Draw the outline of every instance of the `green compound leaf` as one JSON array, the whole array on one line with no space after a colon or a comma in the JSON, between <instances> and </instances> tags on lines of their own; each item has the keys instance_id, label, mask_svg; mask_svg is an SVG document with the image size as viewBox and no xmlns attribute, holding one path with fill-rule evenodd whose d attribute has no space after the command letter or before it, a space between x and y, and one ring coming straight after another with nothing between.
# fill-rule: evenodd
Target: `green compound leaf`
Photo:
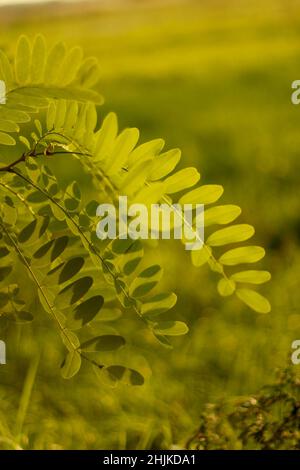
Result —
<instances>
[{"instance_id":1,"label":"green compound leaf","mask_svg":"<svg viewBox=\"0 0 300 470\"><path fill-rule=\"evenodd\" d=\"M269 301L264 297L260 294L253 290L249 289L237 289L236 291L236 295L248 306L256 312L265 314L270 312L271 308Z\"/></svg>"},{"instance_id":2,"label":"green compound leaf","mask_svg":"<svg viewBox=\"0 0 300 470\"><path fill-rule=\"evenodd\" d=\"M122 336L118 335L102 335L93 338L81 344L80 348L85 351L89 352L106 351L112 351L117 350L121 348L126 344L125 340Z\"/></svg>"}]
</instances>

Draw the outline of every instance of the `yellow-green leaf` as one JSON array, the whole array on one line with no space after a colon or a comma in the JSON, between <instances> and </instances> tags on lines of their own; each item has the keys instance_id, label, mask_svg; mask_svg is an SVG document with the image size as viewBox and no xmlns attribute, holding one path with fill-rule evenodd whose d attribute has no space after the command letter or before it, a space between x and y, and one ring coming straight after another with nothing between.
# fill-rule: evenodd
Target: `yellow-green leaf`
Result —
<instances>
[{"instance_id":1,"label":"yellow-green leaf","mask_svg":"<svg viewBox=\"0 0 300 470\"><path fill-rule=\"evenodd\" d=\"M221 264L231 266L244 263L254 263L262 259L265 255L265 251L262 247L256 246L248 246L244 247L241 247L230 250L222 255L219 260Z\"/></svg>"},{"instance_id":2,"label":"yellow-green leaf","mask_svg":"<svg viewBox=\"0 0 300 470\"><path fill-rule=\"evenodd\" d=\"M184 204L210 204L216 202L222 195L224 190L222 186L218 185L204 185L187 193L179 199L179 203L183 205Z\"/></svg>"},{"instance_id":3,"label":"yellow-green leaf","mask_svg":"<svg viewBox=\"0 0 300 470\"><path fill-rule=\"evenodd\" d=\"M81 357L77 350L72 352L68 352L68 353L62 365L61 372L63 378L68 379L72 378L73 376L77 374L81 366Z\"/></svg>"},{"instance_id":4,"label":"yellow-green leaf","mask_svg":"<svg viewBox=\"0 0 300 470\"><path fill-rule=\"evenodd\" d=\"M181 157L181 151L178 149L172 149L156 157L153 162L151 171L150 178L153 181L159 180L163 178L173 171L179 162Z\"/></svg>"},{"instance_id":5,"label":"yellow-green leaf","mask_svg":"<svg viewBox=\"0 0 300 470\"><path fill-rule=\"evenodd\" d=\"M66 48L64 42L56 43L50 51L47 60L45 72L45 76L46 84L50 84L57 83L58 79L58 75L62 65L66 52Z\"/></svg>"},{"instance_id":6,"label":"yellow-green leaf","mask_svg":"<svg viewBox=\"0 0 300 470\"><path fill-rule=\"evenodd\" d=\"M117 118L115 113L109 113L105 118L103 122L102 126L100 130L97 134L97 138L95 150L95 160L104 160L108 155L111 151L114 145L118 130L118 123Z\"/></svg>"},{"instance_id":7,"label":"yellow-green leaf","mask_svg":"<svg viewBox=\"0 0 300 470\"><path fill-rule=\"evenodd\" d=\"M16 143L15 139L10 135L3 132L0 132L0 144L12 146L14 146Z\"/></svg>"},{"instance_id":8,"label":"yellow-green leaf","mask_svg":"<svg viewBox=\"0 0 300 470\"><path fill-rule=\"evenodd\" d=\"M66 86L74 80L80 67L83 56L83 50L79 47L73 47L67 54L62 64L60 71L58 75L58 81L62 86Z\"/></svg>"},{"instance_id":9,"label":"yellow-green leaf","mask_svg":"<svg viewBox=\"0 0 300 470\"><path fill-rule=\"evenodd\" d=\"M236 287L235 282L229 279L222 278L218 283L218 291L221 296L229 296L233 294L235 290Z\"/></svg>"},{"instance_id":10,"label":"yellow-green leaf","mask_svg":"<svg viewBox=\"0 0 300 470\"><path fill-rule=\"evenodd\" d=\"M18 41L16 54L15 61L15 69L16 79L18 84L23 85L29 80L30 75L31 53L31 47L28 38L22 34Z\"/></svg>"},{"instance_id":11,"label":"yellow-green leaf","mask_svg":"<svg viewBox=\"0 0 300 470\"><path fill-rule=\"evenodd\" d=\"M37 84L42 83L44 78L45 67L46 61L46 45L44 37L41 35L37 35L34 41L33 46L32 52L31 73L31 79L32 83Z\"/></svg>"},{"instance_id":12,"label":"yellow-green leaf","mask_svg":"<svg viewBox=\"0 0 300 470\"><path fill-rule=\"evenodd\" d=\"M204 213L205 227L211 226L212 225L217 224L221 225L230 223L238 217L241 213L241 207L234 205L223 205L219 206L213 207L206 209Z\"/></svg>"},{"instance_id":13,"label":"yellow-green leaf","mask_svg":"<svg viewBox=\"0 0 300 470\"><path fill-rule=\"evenodd\" d=\"M177 296L173 293L162 293L164 294L159 294L151 298L146 302L143 303L141 310L141 314L151 317L158 315L167 311L171 309L176 304L177 300Z\"/></svg>"},{"instance_id":14,"label":"yellow-green leaf","mask_svg":"<svg viewBox=\"0 0 300 470\"><path fill-rule=\"evenodd\" d=\"M138 161L141 160L143 161L158 155L164 146L165 143L163 139L155 139L148 142L142 144L133 150L129 156L129 158L128 162L130 166L134 164Z\"/></svg>"},{"instance_id":15,"label":"yellow-green leaf","mask_svg":"<svg viewBox=\"0 0 300 470\"><path fill-rule=\"evenodd\" d=\"M200 179L200 175L196 168L190 167L179 171L176 173L170 176L164 181L166 189L166 194L170 194L178 192L190 187L194 186Z\"/></svg>"},{"instance_id":16,"label":"yellow-green leaf","mask_svg":"<svg viewBox=\"0 0 300 470\"><path fill-rule=\"evenodd\" d=\"M238 224L240 225L235 225L221 229L215 232L209 236L206 243L210 246L222 246L222 245L244 241L252 237L255 232L254 228L250 225L246 224Z\"/></svg>"},{"instance_id":17,"label":"yellow-green leaf","mask_svg":"<svg viewBox=\"0 0 300 470\"><path fill-rule=\"evenodd\" d=\"M184 322L178 321L160 321L155 324L154 330L155 334L163 336L178 336L187 334L189 330L187 326Z\"/></svg>"},{"instance_id":18,"label":"yellow-green leaf","mask_svg":"<svg viewBox=\"0 0 300 470\"><path fill-rule=\"evenodd\" d=\"M4 81L7 89L8 90L10 89L13 83L13 78L12 69L8 58L6 54L1 50L0 51L0 79Z\"/></svg>"},{"instance_id":19,"label":"yellow-green leaf","mask_svg":"<svg viewBox=\"0 0 300 470\"><path fill-rule=\"evenodd\" d=\"M191 251L191 256L192 262L194 266L199 267L207 263L211 255L211 248L209 247L204 246L199 250L195 250Z\"/></svg>"},{"instance_id":20,"label":"yellow-green leaf","mask_svg":"<svg viewBox=\"0 0 300 470\"><path fill-rule=\"evenodd\" d=\"M110 156L106 163L105 168L107 175L112 175L116 173L121 170L123 166L127 164L127 160L130 153L135 146L139 138L139 130L136 128L129 128L131 129L126 129L118 136L116 140Z\"/></svg>"}]
</instances>

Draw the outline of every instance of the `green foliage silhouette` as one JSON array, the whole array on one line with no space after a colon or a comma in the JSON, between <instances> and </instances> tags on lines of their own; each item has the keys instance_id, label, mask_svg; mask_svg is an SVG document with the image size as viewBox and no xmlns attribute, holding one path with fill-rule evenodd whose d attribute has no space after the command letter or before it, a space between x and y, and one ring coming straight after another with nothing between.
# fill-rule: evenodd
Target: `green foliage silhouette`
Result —
<instances>
[{"instance_id":1,"label":"green foliage silhouette","mask_svg":"<svg viewBox=\"0 0 300 470\"><path fill-rule=\"evenodd\" d=\"M186 334L188 330L186 323L163 317L176 303L176 294L159 290L162 268L156 265L144 266L144 248L141 240L125 240L101 241L96 236L96 200L86 201L76 180L65 189L47 165L47 159L63 158L67 155L78 160L102 198L115 203L120 195L126 195L131 203L138 202L149 206L156 203L205 204L205 228L210 232L202 249L191 253L192 263L197 267L206 264L219 275L218 290L221 296L235 295L253 310L260 313L270 312L269 301L252 287L270 280L268 271L254 270L231 271L232 267L257 262L264 257L266 251L262 247L249 245L232 248L231 245L249 240L254 235L254 228L247 224L232 224L242 212L237 205L215 205L224 192L222 186L213 184L197 186L201 176L196 168L185 168L174 172L182 156L178 149L163 151L164 140L158 139L138 145L139 131L135 127L119 132L117 118L113 112L107 115L99 129L97 107L103 100L93 88L99 77L99 66L95 58L83 59L82 51L77 47L67 50L63 43L57 43L49 52L43 37L38 35L32 43L24 35L19 39L13 65L4 52L0 52L0 79L6 83L6 103L0 106L0 140L2 156L8 146L16 146L16 135L24 149L22 155L12 163L0 166L0 210L1 240L0 244L1 322L28 322L34 319L18 285L15 275L20 270L35 287L40 306L52 317L67 351L61 367L62 377L71 378L79 371L83 360L88 362L100 376L113 383L120 381L134 385L142 385L145 379L139 371L118 363L108 363L94 359L94 353L120 350L126 343L126 338L115 330L113 334L104 328L101 334L93 330L93 322L99 318L117 324L124 310L130 310L138 316L142 327L147 327L164 347L172 347L169 337ZM230 245L230 249L220 254L220 247ZM182 222L191 228L190 223L182 216ZM23 136L19 126L26 123ZM214 226L226 227L211 231Z\"/></svg>"}]
</instances>

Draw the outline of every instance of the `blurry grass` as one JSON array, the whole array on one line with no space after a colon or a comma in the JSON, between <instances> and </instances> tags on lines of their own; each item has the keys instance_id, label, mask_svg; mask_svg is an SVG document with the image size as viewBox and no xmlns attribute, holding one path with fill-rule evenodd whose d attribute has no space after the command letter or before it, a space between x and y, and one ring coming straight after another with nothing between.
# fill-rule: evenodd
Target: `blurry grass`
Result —
<instances>
[{"instance_id":1,"label":"blurry grass","mask_svg":"<svg viewBox=\"0 0 300 470\"><path fill-rule=\"evenodd\" d=\"M178 292L177 315L188 319L191 331L188 337L176 342L174 351L167 352L141 341L141 346L154 372L149 383L140 390L123 389L112 391L95 384L94 379L84 374L67 384L60 379L54 366L59 364L52 346L55 336L45 329L40 336L46 344L25 426L24 447L123 448L160 447L182 442L197 424L204 402L253 392L273 378L274 368L287 364L291 341L300 336L299 295L298 287L300 252L299 197L300 109L290 104L291 84L300 75L300 1L230 2L188 2L184 5L149 8L128 8L79 17L69 16L55 20L44 15L23 21L2 25L2 44L10 50L19 33L43 32L50 41L63 39L70 44L82 44L86 53L98 56L104 70L100 88L106 99L100 117L110 110L118 112L121 126L139 126L143 140L158 137L166 138L167 147L180 147L183 151L183 165L197 165L204 182L223 184L225 188L224 201L239 204L243 207L242 220L254 224L257 233L255 243L265 245L268 254L263 265L273 273L273 281L263 290L271 299L274 308L269 316L258 316L235 300L220 299L216 292L216 277L205 269L197 270L191 267L187 254L178 245L164 244L164 249L154 253L166 266L166 285ZM11 421L19 400L28 360L32 353L32 338L23 328L17 354L13 349L14 340L7 344L17 361L8 364L1 374L3 402L11 410L3 413ZM67 179L78 175L66 166L60 169Z\"/></svg>"}]
</instances>

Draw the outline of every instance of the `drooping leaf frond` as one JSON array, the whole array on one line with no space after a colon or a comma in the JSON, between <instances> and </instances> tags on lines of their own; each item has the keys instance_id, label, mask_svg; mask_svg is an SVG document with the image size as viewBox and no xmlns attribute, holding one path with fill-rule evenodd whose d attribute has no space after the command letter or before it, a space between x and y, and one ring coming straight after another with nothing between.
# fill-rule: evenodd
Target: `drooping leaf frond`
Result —
<instances>
[{"instance_id":1,"label":"drooping leaf frond","mask_svg":"<svg viewBox=\"0 0 300 470\"><path fill-rule=\"evenodd\" d=\"M6 93L2 99L3 103L0 107L0 143L4 145L15 145L16 141L13 134L19 131L19 125L29 121L31 113L36 113L39 109L47 107L49 99L68 99L83 102L91 101L98 104L102 103L103 99L97 92L91 89L97 84L99 77L99 67L97 59L91 58L84 59L82 51L80 47L67 48L64 43L57 43L49 50L43 35L37 35L32 43L24 34L19 39L16 50L14 62L11 62L5 52L0 49L0 80L4 81Z\"/></svg>"}]
</instances>

